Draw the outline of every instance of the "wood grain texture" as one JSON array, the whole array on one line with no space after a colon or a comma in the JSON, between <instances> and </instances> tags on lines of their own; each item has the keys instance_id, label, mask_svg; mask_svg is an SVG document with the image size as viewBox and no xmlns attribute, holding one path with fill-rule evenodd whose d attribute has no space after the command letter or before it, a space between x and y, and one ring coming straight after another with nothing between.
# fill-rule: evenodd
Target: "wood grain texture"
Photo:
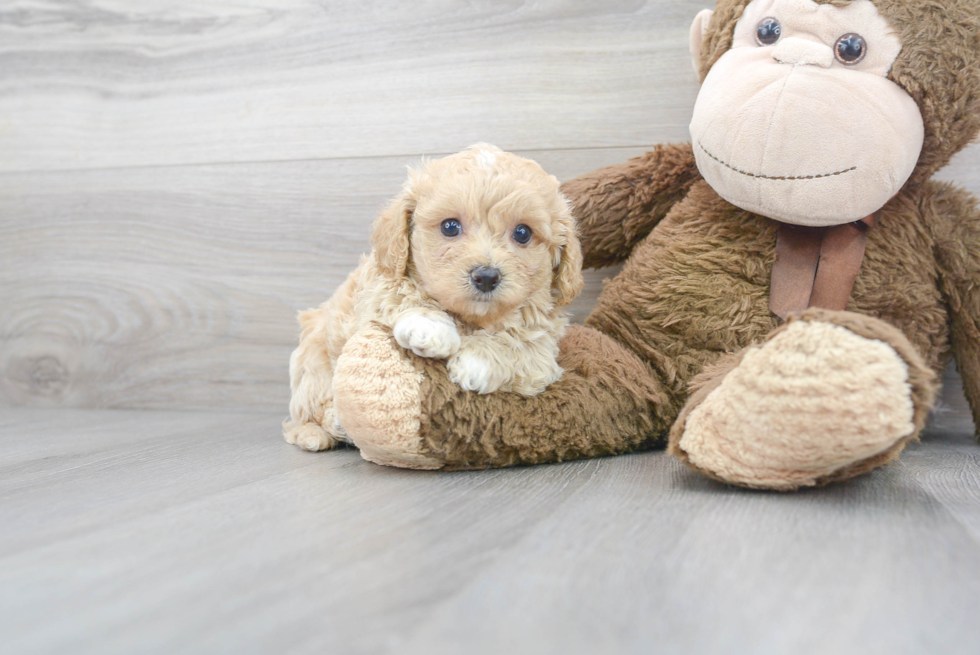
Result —
<instances>
[{"instance_id":1,"label":"wood grain texture","mask_svg":"<svg viewBox=\"0 0 980 655\"><path fill-rule=\"evenodd\" d=\"M0 171L13 171L354 157L453 152L480 140L511 150L628 146L685 138L697 84L686 46L689 25L705 0L575 2L555 0L404 3L300 0L127 1L123 0L7 0L0 9Z\"/></svg>"},{"instance_id":2,"label":"wood grain texture","mask_svg":"<svg viewBox=\"0 0 980 655\"><path fill-rule=\"evenodd\" d=\"M277 415L198 412L15 409L0 409L0 627L6 653L563 653L975 653L980 633L975 611L980 604L980 469L970 427L947 425L908 450L899 463L847 484L787 495L732 489L698 476L660 452L532 468L446 474L389 469L365 463L354 450L309 454L280 441Z\"/></svg>"},{"instance_id":3,"label":"wood grain texture","mask_svg":"<svg viewBox=\"0 0 980 655\"><path fill-rule=\"evenodd\" d=\"M0 365L0 403L107 407L283 409L288 402L288 357L299 335L294 313L325 301L369 248L370 225L382 203L396 192L405 177L405 165L419 158L388 158L59 172L0 174ZM525 152L563 179L639 154L643 149ZM594 303L606 272L590 272L588 288L572 308L580 320Z\"/></svg>"}]
</instances>

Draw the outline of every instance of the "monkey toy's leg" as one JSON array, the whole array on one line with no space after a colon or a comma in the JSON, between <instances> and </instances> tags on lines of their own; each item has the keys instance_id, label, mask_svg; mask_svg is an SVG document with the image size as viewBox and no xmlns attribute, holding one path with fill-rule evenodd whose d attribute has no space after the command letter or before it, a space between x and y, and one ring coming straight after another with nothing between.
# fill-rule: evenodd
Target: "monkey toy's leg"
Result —
<instances>
[{"instance_id":1,"label":"monkey toy's leg","mask_svg":"<svg viewBox=\"0 0 980 655\"><path fill-rule=\"evenodd\" d=\"M916 437L924 424L937 387L934 374L899 330L876 318L845 312L811 309L774 330L768 339L706 369L692 383L693 392L670 432L669 451L696 470L721 481L753 488L789 490L847 479L895 459L908 441Z\"/></svg>"},{"instance_id":2,"label":"monkey toy's leg","mask_svg":"<svg viewBox=\"0 0 980 655\"><path fill-rule=\"evenodd\" d=\"M848 478L892 460L921 428L937 384L917 353L900 332L875 319L848 313L808 310L803 317L775 331L767 342L706 370L692 383L692 394L671 432L669 450L694 468L713 477L744 486L787 489ZM951 344L976 425L980 425L980 210L973 195L945 183L928 183L920 199L921 223L929 227L934 243L940 289L949 311Z\"/></svg>"},{"instance_id":3,"label":"monkey toy's leg","mask_svg":"<svg viewBox=\"0 0 980 655\"><path fill-rule=\"evenodd\" d=\"M936 245L936 257L939 268L941 291L951 316L951 339L955 358L963 383L965 394L971 408L978 437L980 437L980 210L975 196L948 184L931 183L923 194L922 209L925 224L931 226Z\"/></svg>"},{"instance_id":4,"label":"monkey toy's leg","mask_svg":"<svg viewBox=\"0 0 980 655\"><path fill-rule=\"evenodd\" d=\"M613 340L592 329L571 325L562 341L559 363L565 370L563 378L532 398L508 391L484 395L465 391L450 381L444 362L418 357L397 347L387 330L375 325L351 337L337 363L334 382L337 415L365 459L386 465L425 469L471 469L558 461L622 453L662 444L669 420L680 409L648 366Z\"/></svg>"}]
</instances>

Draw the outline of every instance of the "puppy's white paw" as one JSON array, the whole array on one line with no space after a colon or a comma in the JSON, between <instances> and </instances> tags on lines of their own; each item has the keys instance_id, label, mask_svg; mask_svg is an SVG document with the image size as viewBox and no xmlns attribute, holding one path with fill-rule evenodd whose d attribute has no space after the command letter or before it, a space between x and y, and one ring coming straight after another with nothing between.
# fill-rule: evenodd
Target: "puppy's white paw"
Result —
<instances>
[{"instance_id":1,"label":"puppy's white paw","mask_svg":"<svg viewBox=\"0 0 980 655\"><path fill-rule=\"evenodd\" d=\"M293 423L287 421L284 425L284 437L287 443L296 445L305 450L313 452L336 448L339 443L338 439L316 423Z\"/></svg>"},{"instance_id":2,"label":"puppy's white paw","mask_svg":"<svg viewBox=\"0 0 980 655\"><path fill-rule=\"evenodd\" d=\"M333 408L325 409L322 417L319 421L306 419L300 420L286 420L283 424L283 432L286 442L312 452L336 448L342 442L352 443L346 432L337 419L336 412Z\"/></svg>"},{"instance_id":3,"label":"puppy's white paw","mask_svg":"<svg viewBox=\"0 0 980 655\"><path fill-rule=\"evenodd\" d=\"M495 375L492 363L477 355L469 352L460 352L449 360L447 367L451 381L467 391L474 391L480 394L492 393L500 388L504 381L499 375Z\"/></svg>"},{"instance_id":4,"label":"puppy's white paw","mask_svg":"<svg viewBox=\"0 0 980 655\"><path fill-rule=\"evenodd\" d=\"M409 350L422 357L446 359L458 351L460 344L460 336L450 317L434 317L420 314L410 313L398 320L393 329L393 334L397 343L402 347Z\"/></svg>"}]
</instances>

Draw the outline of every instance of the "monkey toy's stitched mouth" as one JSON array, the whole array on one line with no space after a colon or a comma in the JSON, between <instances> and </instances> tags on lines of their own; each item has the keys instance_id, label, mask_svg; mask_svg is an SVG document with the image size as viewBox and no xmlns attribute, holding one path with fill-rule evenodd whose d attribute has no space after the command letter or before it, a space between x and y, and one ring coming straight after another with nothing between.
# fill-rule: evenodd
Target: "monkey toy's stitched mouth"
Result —
<instances>
[{"instance_id":1,"label":"monkey toy's stitched mouth","mask_svg":"<svg viewBox=\"0 0 980 655\"><path fill-rule=\"evenodd\" d=\"M853 166L849 168L830 173L810 175L792 176L772 176L745 171L733 166L719 158L706 149L699 140L698 145L704 153L725 167L735 172L749 177L772 180L781 180L785 181L818 179L828 177L837 176L857 170L857 166Z\"/></svg>"}]
</instances>

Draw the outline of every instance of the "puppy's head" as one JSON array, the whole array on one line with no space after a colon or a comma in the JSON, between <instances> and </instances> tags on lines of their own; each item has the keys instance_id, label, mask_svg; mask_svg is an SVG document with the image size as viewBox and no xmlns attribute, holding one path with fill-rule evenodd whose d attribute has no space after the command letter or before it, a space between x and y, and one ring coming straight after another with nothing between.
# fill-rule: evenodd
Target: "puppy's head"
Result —
<instances>
[{"instance_id":1,"label":"puppy's head","mask_svg":"<svg viewBox=\"0 0 980 655\"><path fill-rule=\"evenodd\" d=\"M424 163L418 171L412 171L400 195L390 203L376 223L373 239L380 268L392 277L412 276L423 290L446 309L475 324L488 326L519 307L530 306L545 312L555 305L566 305L580 292L583 283L581 273L582 256L568 204L560 193L557 179L547 174L534 162L480 143L456 155Z\"/></svg>"}]
</instances>

